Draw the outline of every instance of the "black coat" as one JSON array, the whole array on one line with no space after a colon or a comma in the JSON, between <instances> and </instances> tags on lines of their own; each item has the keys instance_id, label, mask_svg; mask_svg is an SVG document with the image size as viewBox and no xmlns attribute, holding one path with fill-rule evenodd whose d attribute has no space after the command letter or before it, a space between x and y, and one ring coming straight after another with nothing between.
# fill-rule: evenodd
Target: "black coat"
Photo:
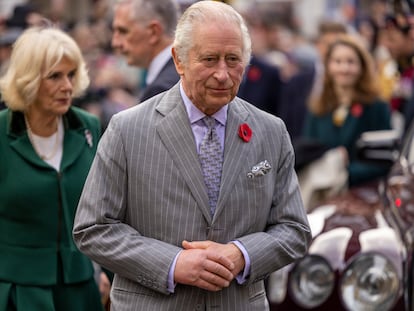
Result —
<instances>
[{"instance_id":1,"label":"black coat","mask_svg":"<svg viewBox=\"0 0 414 311\"><path fill-rule=\"evenodd\" d=\"M178 82L180 78L177 72L172 58L171 58L162 69L155 80L144 88L142 93L140 97L140 103L156 95L169 89L173 86Z\"/></svg>"},{"instance_id":2,"label":"black coat","mask_svg":"<svg viewBox=\"0 0 414 311\"><path fill-rule=\"evenodd\" d=\"M274 115L277 115L278 106L279 106L281 90L281 80L278 68L255 56L252 56L249 66L246 69L245 75L238 92L238 97L239 97L249 102L259 108Z\"/></svg>"}]
</instances>

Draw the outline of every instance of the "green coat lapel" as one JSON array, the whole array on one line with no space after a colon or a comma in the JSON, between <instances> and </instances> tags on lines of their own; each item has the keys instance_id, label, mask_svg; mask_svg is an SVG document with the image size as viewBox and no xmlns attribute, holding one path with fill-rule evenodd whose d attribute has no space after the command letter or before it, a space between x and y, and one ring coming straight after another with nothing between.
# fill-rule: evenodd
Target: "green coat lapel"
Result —
<instances>
[{"instance_id":1,"label":"green coat lapel","mask_svg":"<svg viewBox=\"0 0 414 311\"><path fill-rule=\"evenodd\" d=\"M7 135L14 138L10 143L11 148L12 148L25 159L29 162L37 166L42 167L48 167L48 164L41 160L34 150L27 135L25 122L23 113L19 112L15 112L9 111L9 125L7 128Z\"/></svg>"},{"instance_id":2,"label":"green coat lapel","mask_svg":"<svg viewBox=\"0 0 414 311\"><path fill-rule=\"evenodd\" d=\"M69 166L81 155L83 148L87 148L89 144L85 144L85 140L87 142L87 131L85 125L76 115L71 109L63 117L65 132L63 150L71 150L71 152L64 152L61 165L61 171L62 171ZM11 147L24 158L31 163L40 167L50 167L47 163L40 159L34 150L27 135L23 113L19 112L10 112L10 123L7 132L8 135L14 138L10 143ZM91 144L88 148L94 148L96 143L91 137ZM88 136L93 137L92 133L89 133Z\"/></svg>"}]
</instances>

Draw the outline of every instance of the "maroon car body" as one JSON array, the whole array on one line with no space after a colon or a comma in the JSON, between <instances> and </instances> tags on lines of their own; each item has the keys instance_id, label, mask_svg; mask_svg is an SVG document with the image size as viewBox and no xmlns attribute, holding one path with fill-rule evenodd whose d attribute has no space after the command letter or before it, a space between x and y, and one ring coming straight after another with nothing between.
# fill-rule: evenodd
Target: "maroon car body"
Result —
<instances>
[{"instance_id":1,"label":"maroon car body","mask_svg":"<svg viewBox=\"0 0 414 311\"><path fill-rule=\"evenodd\" d=\"M388 136L380 135L381 139L368 141L360 148L363 159L389 165L390 171L386 178L375 183L351 189L312 210L308 215L313 235L313 240L307 255L302 259L270 275L268 279L268 296L272 310L347 310L351 311L365 310L404 311L413 310L413 268L414 226L414 128L407 133L403 144L393 135Z\"/></svg>"}]
</instances>

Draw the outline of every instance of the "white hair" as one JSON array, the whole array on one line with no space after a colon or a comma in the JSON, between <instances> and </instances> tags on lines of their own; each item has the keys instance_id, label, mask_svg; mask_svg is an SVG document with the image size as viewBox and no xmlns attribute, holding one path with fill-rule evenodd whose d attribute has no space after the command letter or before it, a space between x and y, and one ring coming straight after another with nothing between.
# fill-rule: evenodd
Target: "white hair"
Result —
<instances>
[{"instance_id":1,"label":"white hair","mask_svg":"<svg viewBox=\"0 0 414 311\"><path fill-rule=\"evenodd\" d=\"M251 57L251 40L248 29L243 18L234 8L227 4L215 1L199 1L190 6L182 15L178 22L175 34L175 39L173 45L177 55L178 59L184 63L187 63L188 59L188 54L192 47L192 35L196 25L200 25L212 23L218 23L228 22L233 23L239 27L242 37L242 44L243 62L246 66L249 62Z\"/></svg>"}]
</instances>

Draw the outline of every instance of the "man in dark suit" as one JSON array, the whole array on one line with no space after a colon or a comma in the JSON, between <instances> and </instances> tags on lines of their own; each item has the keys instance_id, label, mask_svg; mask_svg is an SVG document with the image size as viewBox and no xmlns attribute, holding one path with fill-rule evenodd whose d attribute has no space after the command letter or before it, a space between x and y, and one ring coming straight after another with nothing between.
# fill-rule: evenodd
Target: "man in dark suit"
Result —
<instances>
[{"instance_id":1,"label":"man in dark suit","mask_svg":"<svg viewBox=\"0 0 414 311\"><path fill-rule=\"evenodd\" d=\"M168 89L178 82L179 78L174 65L171 55L171 46L172 44L179 11L178 7L174 0L121 0L116 3L113 24L113 33L112 44L113 48L125 56L126 60L129 65L138 67L142 69L144 74L142 78L140 97L140 102Z\"/></svg>"},{"instance_id":2,"label":"man in dark suit","mask_svg":"<svg viewBox=\"0 0 414 311\"><path fill-rule=\"evenodd\" d=\"M281 88L282 84L280 77L279 69L275 66L253 55L247 68L245 75L238 92L238 96L259 108L274 115L277 115L278 108L280 104Z\"/></svg>"},{"instance_id":3,"label":"man in dark suit","mask_svg":"<svg viewBox=\"0 0 414 311\"><path fill-rule=\"evenodd\" d=\"M251 43L248 31L241 16L229 5L216 1L199 1L188 8L183 14L178 24L172 51L175 64L181 80L169 90L114 116L101 140L78 207L73 233L75 241L80 250L97 262L115 273L111 294L112 309L120 311L147 310L192 310L269 311L264 282L267 275L303 256L311 240L311 236L294 167L294 155L289 135L282 120L261 110L236 96L246 66L250 59Z\"/></svg>"}]
</instances>

